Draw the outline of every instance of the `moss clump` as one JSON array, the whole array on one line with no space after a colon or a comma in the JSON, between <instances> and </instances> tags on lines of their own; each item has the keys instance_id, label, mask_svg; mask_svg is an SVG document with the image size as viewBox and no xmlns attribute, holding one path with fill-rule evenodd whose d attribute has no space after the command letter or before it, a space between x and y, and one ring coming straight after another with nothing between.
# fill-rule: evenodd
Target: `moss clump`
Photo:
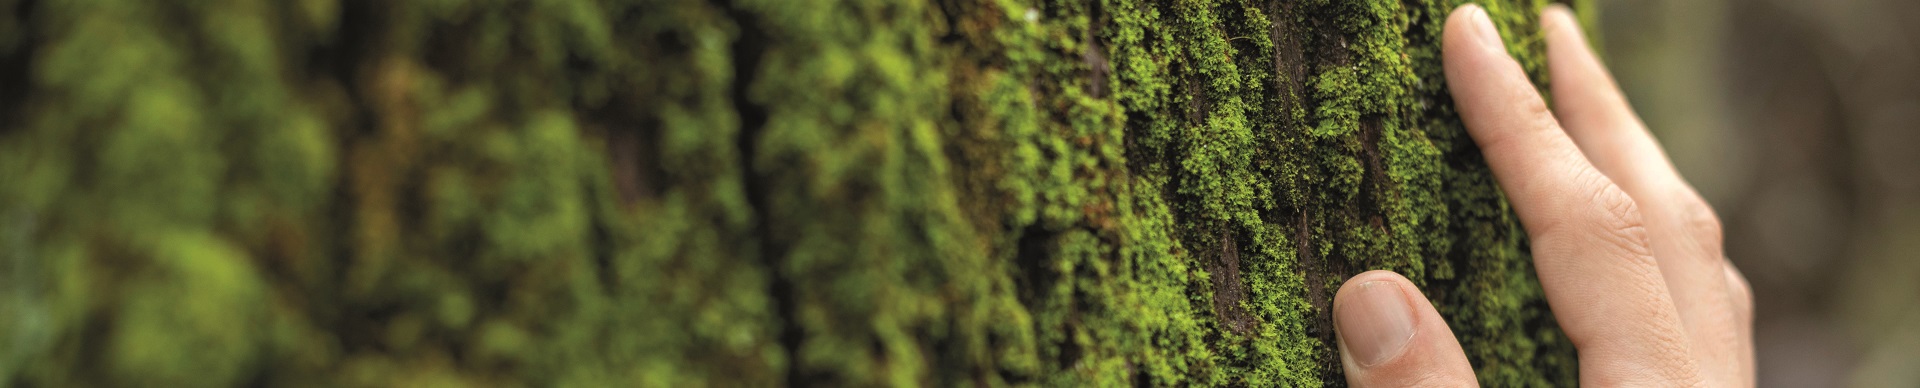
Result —
<instances>
[{"instance_id":1,"label":"moss clump","mask_svg":"<svg viewBox=\"0 0 1920 388\"><path fill-rule=\"evenodd\" d=\"M1394 269L1422 284L1461 337L1485 384L1497 386L1572 383L1574 358L1542 301L1517 223L1451 109L1438 61L1439 24L1458 1L967 1L605 0L396 2L220 0L189 2L0 0L0 78L19 86L0 92L0 385L633 385L1341 385L1327 308L1339 281L1367 269ZM1518 57L1538 77L1542 68L1533 20L1543 1L1485 1Z\"/></svg>"}]
</instances>

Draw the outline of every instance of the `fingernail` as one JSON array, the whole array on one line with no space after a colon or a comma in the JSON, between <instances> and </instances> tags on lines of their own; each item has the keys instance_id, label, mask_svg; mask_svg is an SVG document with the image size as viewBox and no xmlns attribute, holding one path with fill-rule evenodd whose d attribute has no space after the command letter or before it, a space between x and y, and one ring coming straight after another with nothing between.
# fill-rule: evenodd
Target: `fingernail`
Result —
<instances>
[{"instance_id":1,"label":"fingernail","mask_svg":"<svg viewBox=\"0 0 1920 388\"><path fill-rule=\"evenodd\" d=\"M1499 48L1503 53L1505 49L1498 30L1492 22L1485 9L1482 7L1475 5L1472 13L1473 24L1482 43L1492 47Z\"/></svg>"},{"instance_id":2,"label":"fingernail","mask_svg":"<svg viewBox=\"0 0 1920 388\"><path fill-rule=\"evenodd\" d=\"M1372 366L1385 361L1400 353L1410 340L1414 329L1414 318L1405 295L1394 283L1387 281L1369 281L1358 286L1345 305L1337 306L1335 316L1338 334L1347 347L1351 357L1363 366Z\"/></svg>"}]
</instances>

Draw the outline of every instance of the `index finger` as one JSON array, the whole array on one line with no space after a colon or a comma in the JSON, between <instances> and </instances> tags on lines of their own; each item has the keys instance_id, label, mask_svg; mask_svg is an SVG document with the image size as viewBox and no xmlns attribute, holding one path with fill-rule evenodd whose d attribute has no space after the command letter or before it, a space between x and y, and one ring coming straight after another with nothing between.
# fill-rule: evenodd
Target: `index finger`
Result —
<instances>
[{"instance_id":1,"label":"index finger","mask_svg":"<svg viewBox=\"0 0 1920 388\"><path fill-rule=\"evenodd\" d=\"M1583 381L1605 385L1667 385L1700 381L1672 301L1649 246L1635 202L1589 162L1563 130L1521 68L1507 54L1490 19L1481 8L1467 4L1450 15L1443 38L1443 59L1449 88L1471 137L1475 140L1531 238L1536 267L1547 298L1561 326L1579 350Z\"/></svg>"}]
</instances>

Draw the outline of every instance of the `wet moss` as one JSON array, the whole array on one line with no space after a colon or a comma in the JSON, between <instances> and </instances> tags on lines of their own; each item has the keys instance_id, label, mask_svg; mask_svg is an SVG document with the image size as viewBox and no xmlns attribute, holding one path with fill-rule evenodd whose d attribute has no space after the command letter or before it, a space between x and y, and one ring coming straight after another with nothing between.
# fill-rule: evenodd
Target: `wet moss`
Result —
<instances>
[{"instance_id":1,"label":"wet moss","mask_svg":"<svg viewBox=\"0 0 1920 388\"><path fill-rule=\"evenodd\" d=\"M18 69L26 91L0 95L0 259L0 385L237 385L986 385L1341 385L1327 308L1341 280L1370 268L1399 270L1423 286L1462 339L1484 383L1493 386L1571 384L1575 360L1542 301L1518 225L1451 108L1438 63L1439 24L1458 1L1024 0L961 1L575 0L530 2L210 1L0 2L0 69ZM1534 16L1544 1L1483 1L1507 34L1510 48L1537 78L1542 69Z\"/></svg>"}]
</instances>

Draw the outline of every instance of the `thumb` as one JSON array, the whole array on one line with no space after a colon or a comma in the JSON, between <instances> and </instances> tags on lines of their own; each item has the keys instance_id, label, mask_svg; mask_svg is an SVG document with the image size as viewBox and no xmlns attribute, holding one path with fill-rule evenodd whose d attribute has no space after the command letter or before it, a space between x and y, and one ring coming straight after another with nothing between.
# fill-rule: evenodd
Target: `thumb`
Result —
<instances>
[{"instance_id":1,"label":"thumb","mask_svg":"<svg viewBox=\"0 0 1920 388\"><path fill-rule=\"evenodd\" d=\"M1334 318L1341 356L1348 383L1356 387L1464 387L1477 386L1475 375L1459 344L1440 315L1412 283L1397 273L1376 270L1357 275L1341 286L1334 300Z\"/></svg>"}]
</instances>

